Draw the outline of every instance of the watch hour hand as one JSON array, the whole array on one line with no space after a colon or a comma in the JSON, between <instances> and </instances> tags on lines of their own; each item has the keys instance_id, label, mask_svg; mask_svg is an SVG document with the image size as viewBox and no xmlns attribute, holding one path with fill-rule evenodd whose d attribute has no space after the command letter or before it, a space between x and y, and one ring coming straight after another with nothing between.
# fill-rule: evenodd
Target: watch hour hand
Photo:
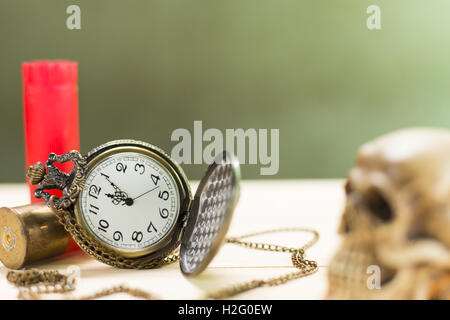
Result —
<instances>
[{"instance_id":1,"label":"watch hour hand","mask_svg":"<svg viewBox=\"0 0 450 320\"><path fill-rule=\"evenodd\" d=\"M129 199L128 195L124 192L120 191L116 191L114 194L108 193L105 194L107 197L112 199L112 203L117 206L120 202L124 201L124 203L127 203L127 199Z\"/></svg>"},{"instance_id":2,"label":"watch hour hand","mask_svg":"<svg viewBox=\"0 0 450 320\"><path fill-rule=\"evenodd\" d=\"M129 198L127 194L125 192L121 191L121 189L110 180L108 175L102 173L101 175L105 177L105 178L115 190L115 193L113 194L108 193L104 195L112 199L113 199L113 204L117 205L122 201L124 201L123 205L127 204L125 205L131 206L133 203L133 199Z\"/></svg>"}]
</instances>

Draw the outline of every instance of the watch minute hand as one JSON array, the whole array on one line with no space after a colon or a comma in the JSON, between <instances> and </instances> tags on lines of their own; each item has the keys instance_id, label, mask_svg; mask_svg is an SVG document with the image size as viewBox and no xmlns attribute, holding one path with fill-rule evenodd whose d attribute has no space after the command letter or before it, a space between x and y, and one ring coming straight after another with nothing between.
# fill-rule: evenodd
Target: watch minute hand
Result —
<instances>
[{"instance_id":1,"label":"watch minute hand","mask_svg":"<svg viewBox=\"0 0 450 320\"><path fill-rule=\"evenodd\" d=\"M121 192L121 189L116 185L108 178L110 177L104 174L102 174L105 178L111 185L116 191Z\"/></svg>"},{"instance_id":2,"label":"watch minute hand","mask_svg":"<svg viewBox=\"0 0 450 320\"><path fill-rule=\"evenodd\" d=\"M108 179L107 179L111 185L115 190L120 192L121 191L120 188Z\"/></svg>"}]
</instances>

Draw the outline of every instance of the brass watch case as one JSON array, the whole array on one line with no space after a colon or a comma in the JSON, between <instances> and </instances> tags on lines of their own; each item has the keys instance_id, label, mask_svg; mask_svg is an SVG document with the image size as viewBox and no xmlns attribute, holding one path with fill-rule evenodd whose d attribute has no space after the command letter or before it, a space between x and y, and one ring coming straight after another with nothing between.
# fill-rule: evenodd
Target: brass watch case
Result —
<instances>
[{"instance_id":1,"label":"brass watch case","mask_svg":"<svg viewBox=\"0 0 450 320\"><path fill-rule=\"evenodd\" d=\"M134 140L116 140L102 145L92 150L85 156L74 150L62 155L50 154L44 166L40 161L29 167L26 175L32 184L37 184L35 193L36 198L45 200L54 211L58 220L71 234L80 247L87 253L101 262L120 268L153 268L179 260L182 272L186 275L195 275L201 272L214 257L224 240L234 209L239 197L240 172L238 159L226 151L216 156L197 188L195 200L193 199L188 181L181 167L162 150L150 144ZM106 243L95 234L86 223L80 207L80 195L85 189L87 178L98 163L109 156L125 152L137 152L152 158L163 166L173 177L179 192L180 202L179 214L172 227L160 241L144 250L128 251L119 249ZM62 172L55 164L73 162L74 166L69 173ZM58 198L45 190L63 190L63 196ZM180 253L175 252L179 247Z\"/></svg>"},{"instance_id":2,"label":"brass watch case","mask_svg":"<svg viewBox=\"0 0 450 320\"><path fill-rule=\"evenodd\" d=\"M167 169L169 173L173 176L178 189L180 206L177 218L172 227L163 238L153 245L142 250L130 251L125 251L108 245L99 239L86 224L80 206L80 199L79 197L74 205L74 214L77 221L84 229L88 235L100 245L113 251L126 258L139 259L153 259L169 255L180 244L183 234L190 209L193 200L191 190L187 179L181 167L174 161L162 150L150 144L144 142L133 140L115 140L102 145L90 151L86 157L87 162L85 174L87 178L91 171L99 162L112 155L127 152L133 152L142 154L151 157Z\"/></svg>"}]
</instances>

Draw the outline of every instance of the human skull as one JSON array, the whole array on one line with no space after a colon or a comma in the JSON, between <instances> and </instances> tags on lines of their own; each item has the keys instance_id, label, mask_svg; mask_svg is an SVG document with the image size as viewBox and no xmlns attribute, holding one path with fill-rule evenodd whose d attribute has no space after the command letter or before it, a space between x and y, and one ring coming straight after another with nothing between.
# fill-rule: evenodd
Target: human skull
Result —
<instances>
[{"instance_id":1,"label":"human skull","mask_svg":"<svg viewBox=\"0 0 450 320\"><path fill-rule=\"evenodd\" d=\"M329 269L329 284L328 299L450 299L450 131L442 129L415 128L397 131L365 144L359 149L355 167L350 170L345 188L347 199L339 230L343 237L341 247L331 262Z\"/></svg>"}]
</instances>

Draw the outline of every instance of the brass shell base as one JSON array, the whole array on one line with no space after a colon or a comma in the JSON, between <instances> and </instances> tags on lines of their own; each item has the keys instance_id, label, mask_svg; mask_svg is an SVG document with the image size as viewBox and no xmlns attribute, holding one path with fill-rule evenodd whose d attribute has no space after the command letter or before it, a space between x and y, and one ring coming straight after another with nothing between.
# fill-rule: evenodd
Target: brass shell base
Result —
<instances>
[{"instance_id":1,"label":"brass shell base","mask_svg":"<svg viewBox=\"0 0 450 320\"><path fill-rule=\"evenodd\" d=\"M69 235L58 221L56 216L52 209L48 207L46 203L37 203L28 205L11 208L5 207L0 208L0 260L7 268L14 269L19 269L33 262L63 254L67 247L69 239Z\"/></svg>"}]
</instances>

